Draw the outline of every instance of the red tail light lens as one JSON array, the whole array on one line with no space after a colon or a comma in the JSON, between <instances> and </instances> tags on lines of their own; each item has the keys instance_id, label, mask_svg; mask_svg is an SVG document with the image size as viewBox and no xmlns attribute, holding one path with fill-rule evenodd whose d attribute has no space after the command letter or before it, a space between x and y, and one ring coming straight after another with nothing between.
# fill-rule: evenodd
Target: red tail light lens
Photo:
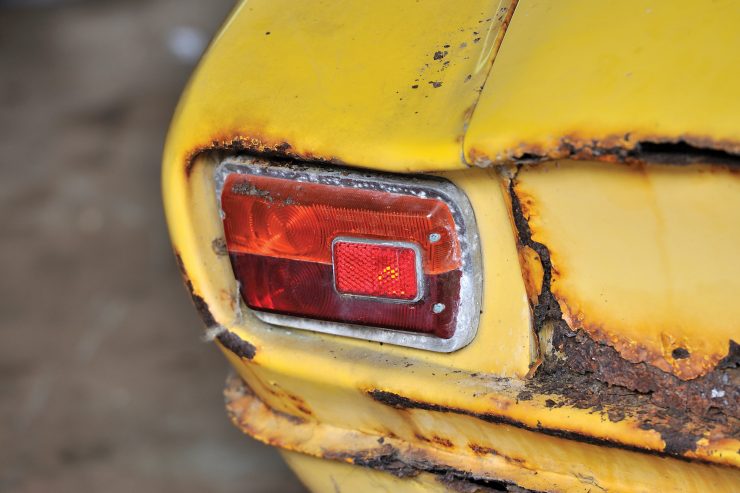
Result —
<instances>
[{"instance_id":1,"label":"red tail light lens","mask_svg":"<svg viewBox=\"0 0 740 493\"><path fill-rule=\"evenodd\" d=\"M454 338L460 322L473 323L466 307L461 318L461 280L467 289L471 288L471 275L464 276L464 263L471 264L468 224L460 224L462 216L447 196L434 188L405 185L403 179L391 180L349 175L337 172L297 170L281 167L222 165L220 171L221 189L220 198L228 252L246 304L265 319L282 324L393 342L391 331L418 334L424 338L457 339L443 348L457 345L461 337ZM429 346L411 342L412 346Z\"/></svg>"}]
</instances>

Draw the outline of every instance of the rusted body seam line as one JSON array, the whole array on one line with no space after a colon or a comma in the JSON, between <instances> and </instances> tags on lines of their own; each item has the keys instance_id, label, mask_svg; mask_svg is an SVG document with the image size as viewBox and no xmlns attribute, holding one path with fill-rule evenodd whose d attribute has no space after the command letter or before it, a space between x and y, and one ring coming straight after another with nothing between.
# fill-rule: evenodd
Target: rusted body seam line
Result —
<instances>
[{"instance_id":1,"label":"rusted body seam line","mask_svg":"<svg viewBox=\"0 0 740 493\"><path fill-rule=\"evenodd\" d=\"M188 275L179 252L174 251L177 264L193 303L207 328L206 335L211 335L207 339L216 338L222 345L241 358L245 358L251 361L255 356L257 351L255 346L249 342L242 339L237 335L224 327L218 324L211 312L207 303L201 296L195 293L192 283Z\"/></svg>"},{"instance_id":2,"label":"rusted body seam line","mask_svg":"<svg viewBox=\"0 0 740 493\"><path fill-rule=\"evenodd\" d=\"M629 132L623 135L595 137L588 139L577 136L565 135L560 137L556 145L547 147L523 143L515 147L504 150L494 158L475 148L471 148L469 152L473 165L483 167L495 165L535 164L547 161L567 159L596 161L612 163L620 162L642 164L650 163L676 165L687 165L707 162L734 167L740 167L740 143L733 141L718 141L705 136L682 135L678 136L641 135L637 139Z\"/></svg>"},{"instance_id":3,"label":"rusted body seam line","mask_svg":"<svg viewBox=\"0 0 740 493\"><path fill-rule=\"evenodd\" d=\"M416 409L436 412L456 414L476 418L488 423L497 424L503 424L526 430L551 436L590 444L663 457L669 457L692 463L705 463L715 465L714 463L700 459L690 458L683 456L674 456L658 451L573 432L545 427L541 425L534 427L508 417L494 414L480 413L464 409L445 406L418 401L387 391L375 389L366 392L370 397L377 402L399 409Z\"/></svg>"},{"instance_id":4,"label":"rusted body seam line","mask_svg":"<svg viewBox=\"0 0 740 493\"><path fill-rule=\"evenodd\" d=\"M177 265L192 301L208 330L219 326L218 322L214 318L206 301L200 295L196 293L185 267L179 252L175 249L174 253Z\"/></svg>"},{"instance_id":5,"label":"rusted body seam line","mask_svg":"<svg viewBox=\"0 0 740 493\"><path fill-rule=\"evenodd\" d=\"M566 399L561 404L548 399L550 408L566 405L603 411L603 404L611 406L606 413L611 422L621 421L629 412L638 420L641 429L658 431L665 443L664 453L680 459L684 453L696 450L698 441L709 433L720 430L731 439L738 436L738 418L731 410L705 403L711 387L718 387L737 397L737 389L732 386L737 369L740 364L740 350L734 341L730 341L728 354L711 373L691 382L680 381L676 377L644 363L631 363L623 359L613 347L595 341L582 329L569 327L563 316L559 301L550 290L554 271L548 247L533 240L531 231L515 188L516 179L521 169L521 164L509 181L509 190L513 217L517 232L518 244L532 249L539 255L544 273L541 291L532 309L536 336L548 324L553 324L553 347L562 355L552 354L545 355L544 363L527 385L527 390L520 395L520 399L531 399L532 393L557 395ZM614 390L619 388L628 393L614 399ZM570 379L574 387L569 394L566 379ZM688 400L694 406L710 406L705 409L698 407L695 413ZM704 415L710 412L716 413L712 419Z\"/></svg>"},{"instance_id":6,"label":"rusted body seam line","mask_svg":"<svg viewBox=\"0 0 740 493\"><path fill-rule=\"evenodd\" d=\"M184 160L185 176L189 178L196 161L202 155L210 152L216 153L218 161L222 161L225 155L239 155L243 153L255 157L281 162L309 164L317 164L341 166L348 166L349 164L336 157L327 157L291 152L292 145L284 140L278 144L272 144L254 137L247 137L243 135L233 135L223 140L213 140L210 145L203 145L196 147L188 153Z\"/></svg>"},{"instance_id":7,"label":"rusted body seam line","mask_svg":"<svg viewBox=\"0 0 740 493\"><path fill-rule=\"evenodd\" d=\"M234 333L228 330L224 329L221 333L216 336L216 339L227 349L239 357L251 360L256 356L256 347L249 342L244 340Z\"/></svg>"},{"instance_id":8,"label":"rusted body seam line","mask_svg":"<svg viewBox=\"0 0 740 493\"><path fill-rule=\"evenodd\" d=\"M323 449L319 458L350 463L354 465L391 474L399 478L411 478L423 473L434 474L439 482L451 487L461 486L466 488L473 485L477 487L476 492L491 491L509 491L529 493L543 493L536 490L527 489L507 480L482 477L447 465L433 463L426 459L402 458L398 448L380 438L378 442L379 448L354 451L334 451ZM303 425L307 423L304 419L274 409L261 399L241 377L231 373L227 379L226 406L231 421L243 432L250 434L246 428L242 427L236 412L230 405L228 393L235 390L241 395L256 399L267 411L287 420L295 425ZM262 436L253 437L269 445L303 453L300 449L282 445ZM470 489L459 489L467 493Z\"/></svg>"}]
</instances>

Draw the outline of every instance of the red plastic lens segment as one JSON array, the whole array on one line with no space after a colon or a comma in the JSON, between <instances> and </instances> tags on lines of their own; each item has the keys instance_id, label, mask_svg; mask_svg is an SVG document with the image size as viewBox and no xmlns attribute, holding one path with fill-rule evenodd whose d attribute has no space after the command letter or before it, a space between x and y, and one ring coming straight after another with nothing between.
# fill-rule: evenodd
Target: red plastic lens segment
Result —
<instances>
[{"instance_id":1,"label":"red plastic lens segment","mask_svg":"<svg viewBox=\"0 0 740 493\"><path fill-rule=\"evenodd\" d=\"M243 299L262 318L261 313L291 318L285 325L328 331L323 323L345 324L338 333L379 340L389 340L387 335L379 336L362 329L422 334L441 339L453 339L458 322L463 274L463 250L458 233L465 230L455 220L450 204L434 191L404 185L401 179L391 186L366 176L355 178L343 172L295 170L279 166L261 167L235 166L222 172L221 205L227 248Z\"/></svg>"},{"instance_id":2,"label":"red plastic lens segment","mask_svg":"<svg viewBox=\"0 0 740 493\"><path fill-rule=\"evenodd\" d=\"M346 238L337 238L333 243L334 278L336 290L341 294L381 298L402 301L416 301L421 297L423 289L420 252L415 245L406 243L392 244Z\"/></svg>"}]
</instances>

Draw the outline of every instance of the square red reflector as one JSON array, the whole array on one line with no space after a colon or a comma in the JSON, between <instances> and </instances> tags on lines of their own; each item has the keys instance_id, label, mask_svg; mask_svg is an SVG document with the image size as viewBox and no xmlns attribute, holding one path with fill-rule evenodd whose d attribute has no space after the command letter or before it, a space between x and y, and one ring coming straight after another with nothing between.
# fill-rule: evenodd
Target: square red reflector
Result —
<instances>
[{"instance_id":1,"label":"square red reflector","mask_svg":"<svg viewBox=\"0 0 740 493\"><path fill-rule=\"evenodd\" d=\"M337 239L333 242L334 279L336 290L342 294L393 299L401 301L417 301L421 296L421 275L419 251L414 245L406 243L391 244L369 240Z\"/></svg>"}]
</instances>

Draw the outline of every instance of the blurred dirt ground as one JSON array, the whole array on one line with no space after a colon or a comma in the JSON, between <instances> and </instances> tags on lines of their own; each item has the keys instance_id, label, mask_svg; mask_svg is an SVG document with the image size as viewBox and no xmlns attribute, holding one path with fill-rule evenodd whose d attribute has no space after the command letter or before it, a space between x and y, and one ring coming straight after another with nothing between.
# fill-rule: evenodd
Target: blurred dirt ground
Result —
<instances>
[{"instance_id":1,"label":"blurred dirt ground","mask_svg":"<svg viewBox=\"0 0 740 493\"><path fill-rule=\"evenodd\" d=\"M168 241L160 200L160 158L164 135L178 97L203 45L219 26L234 2L229 0L90 0L86 1L0 0L0 284L0 492L304 492L275 451L240 434L226 419L221 394L227 366L215 347L200 342L201 324L182 286Z\"/></svg>"}]
</instances>

